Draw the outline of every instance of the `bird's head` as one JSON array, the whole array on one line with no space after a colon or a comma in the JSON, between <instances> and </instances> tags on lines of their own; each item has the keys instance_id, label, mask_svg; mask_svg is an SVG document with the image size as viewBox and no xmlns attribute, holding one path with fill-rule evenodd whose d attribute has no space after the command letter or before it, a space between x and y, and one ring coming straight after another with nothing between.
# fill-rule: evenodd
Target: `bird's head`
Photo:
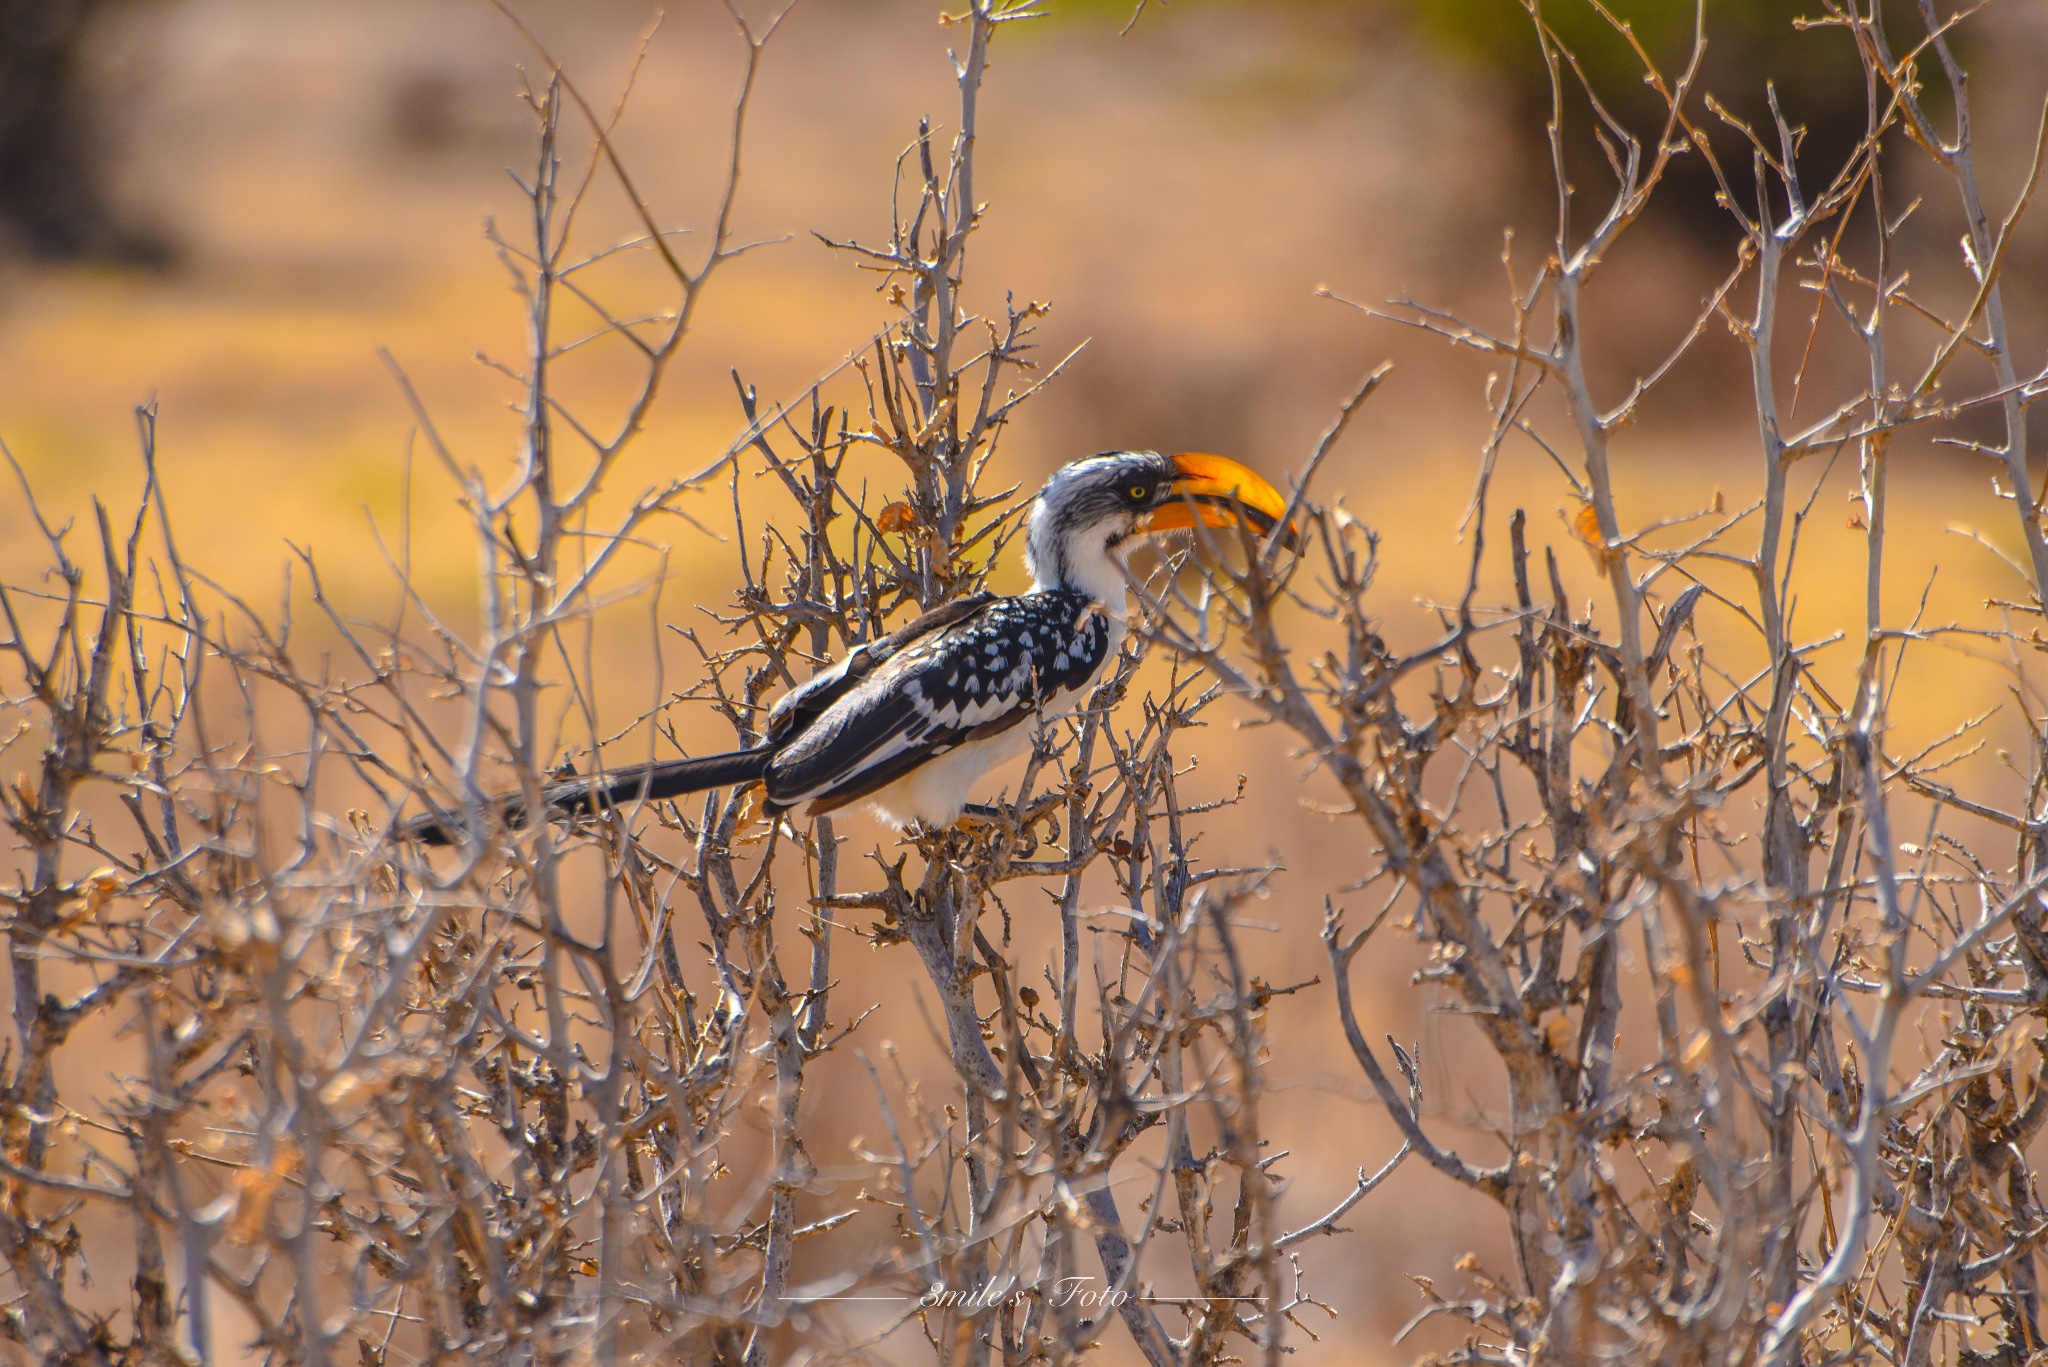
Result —
<instances>
[{"instance_id":1,"label":"bird's head","mask_svg":"<svg viewBox=\"0 0 2048 1367\"><path fill-rule=\"evenodd\" d=\"M1041 589L1059 586L1081 589L1099 602L1120 601L1125 580L1117 558L1127 542L1138 535L1188 529L1201 525L1220 527L1250 526L1257 535L1270 534L1286 515L1288 501L1269 482L1242 464L1217 455L1186 453L1168 456L1153 452L1113 451L1072 462L1054 473L1039 494L1030 513L1026 562ZM1291 522L1280 532L1283 543L1295 549L1299 530Z\"/></svg>"}]
</instances>

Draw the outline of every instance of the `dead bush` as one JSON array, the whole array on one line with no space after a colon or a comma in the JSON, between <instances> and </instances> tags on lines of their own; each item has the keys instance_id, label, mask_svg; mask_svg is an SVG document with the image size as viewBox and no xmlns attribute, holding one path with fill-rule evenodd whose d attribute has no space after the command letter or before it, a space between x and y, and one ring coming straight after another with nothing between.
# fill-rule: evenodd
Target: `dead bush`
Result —
<instances>
[{"instance_id":1,"label":"dead bush","mask_svg":"<svg viewBox=\"0 0 2048 1367\"><path fill-rule=\"evenodd\" d=\"M212 583L180 548L143 411L144 497L132 524L44 529L50 575L1 593L17 690L3 702L12 752L41 757L0 792L17 852L6 927L14 1026L0 1080L0 1239L14 1352L46 1361L695 1361L909 1357L1021 1364L1132 1350L1159 1367L1291 1352L1325 1320L1308 1257L1382 1181L1459 1183L1496 1201L1515 1259L1424 1305L1468 1324L1447 1362L2031 1362L2040 1351L2033 1153L2046 1117L2048 757L2036 662L2048 547L2028 457L2026 411L2048 380L2021 374L1999 272L2043 158L2009 205L1985 197L1950 17L1925 2L1910 34L1850 0L1814 15L1862 64L1869 127L1844 165L1803 164L1797 128L1741 126L1695 84L1705 30L1678 71L1634 49L1665 116L1646 130L1615 121L1532 5L1556 106L1587 100L1614 181L1592 215L1561 180L1553 241L1504 255L1511 308L1498 328L1409 302L1384 312L1487 357L1492 424L1467 521L1468 585L1426 650L1396 655L1376 633L1373 536L1316 477L1384 367L1346 402L1292 484L1307 550L1215 535L1133 584L1137 631L1084 710L1044 720L995 817L851 859L831 820L764 819L748 789L515 825L492 799L673 752L663 696L633 720L603 713L581 629L595 612L653 605L661 544L731 504L737 586L684 689L752 742L767 702L828 659L981 586L1019 524L999 445L1012 414L1062 364L1033 352L1034 302L978 314L966 300L979 96L990 43L1043 0L974 0L953 25L960 105L950 134L922 127L902 159L886 236L838 246L883 283L889 320L805 392L766 402L736 377L745 429L722 458L620 505L602 498L734 241L744 113L776 21L738 25L743 75L712 220L683 238L640 195L601 111L542 53L525 223L494 238L529 310L520 446L504 475L464 462L393 366L483 556L481 627L466 633L409 585L394 621L350 617L300 557L320 623L272 619ZM1234 799L1188 785L1189 727L1221 715L1265 720L1339 793L1367 851L1354 887L1322 890L1328 981L1267 984L1239 952L1239 910L1276 872L1205 866L1195 843ZM1708 162L1743 244L1675 353L1610 402L1588 392L1582 300L1678 155ZM1975 621L1931 623L1884 576L1888 458L1897 439L1943 432L1998 471L2025 587ZM1270 1001L1300 991L1323 998L1406 1141L1330 1211L1288 1204L1286 1140L1261 1124ZM1616 496L1620 436L1681 355L1724 326L1751 355L1758 463L1744 491L1678 516ZM1497 1057L1511 1106L1499 1162L1452 1152L1425 1102L1413 1050L1368 1039L1351 999L1350 966L1395 917L1429 950L1428 970ZM2008 662L2012 782L1951 784L1978 726L1903 753L1889 713L1905 662L1961 642ZM1851 461L1866 556L1861 620L1794 623L1800 583L1799 532L1838 462ZM950 1068L919 1076L864 1036L833 963L854 948L930 985ZM1561 553L1593 557L1606 601L1569 602L1556 556L1488 495L1509 448L1550 458L1574 508ZM822 1210L804 1088L844 1074L876 1105L859 1198ZM576 413L551 384L564 353L602 345L641 379L619 412ZM1959 260L1908 232L1900 180L1944 186L1964 228ZM1863 377L1791 417L1816 336L1854 347ZM590 252L577 213L597 192L622 194L644 232ZM799 1281L798 1243L859 1218L862 1256ZM602 273L624 259L658 267L670 296L619 312ZM59 1085L84 1051L124 1061L114 1095ZM397 835L424 805L471 833L445 852ZM1020 905L1058 922L1048 957L1011 932ZM1716 159L1715 119L1747 141L1747 166ZM766 525L745 519L753 480L777 491Z\"/></svg>"}]
</instances>

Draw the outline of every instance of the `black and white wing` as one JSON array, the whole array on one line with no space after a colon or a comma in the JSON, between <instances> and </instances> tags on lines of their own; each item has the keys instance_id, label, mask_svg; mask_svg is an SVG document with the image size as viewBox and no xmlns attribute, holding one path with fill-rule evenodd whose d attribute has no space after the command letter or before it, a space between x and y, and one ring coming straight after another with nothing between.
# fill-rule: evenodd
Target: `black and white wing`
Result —
<instances>
[{"instance_id":1,"label":"black and white wing","mask_svg":"<svg viewBox=\"0 0 2048 1367\"><path fill-rule=\"evenodd\" d=\"M943 605L924 614L894 632L854 648L841 661L821 671L779 699L768 715L763 733L771 744L778 744L798 734L817 720L825 710L907 647L977 615L994 600L995 595L984 592Z\"/></svg>"},{"instance_id":2,"label":"black and white wing","mask_svg":"<svg viewBox=\"0 0 2048 1367\"><path fill-rule=\"evenodd\" d=\"M988 601L979 610L895 650L835 697L775 755L764 776L770 803L778 809L810 803L828 811L874 793L924 763L967 742L991 737L1018 725L1059 694L1086 688L1112 650L1109 618L1079 593L1056 590Z\"/></svg>"}]
</instances>

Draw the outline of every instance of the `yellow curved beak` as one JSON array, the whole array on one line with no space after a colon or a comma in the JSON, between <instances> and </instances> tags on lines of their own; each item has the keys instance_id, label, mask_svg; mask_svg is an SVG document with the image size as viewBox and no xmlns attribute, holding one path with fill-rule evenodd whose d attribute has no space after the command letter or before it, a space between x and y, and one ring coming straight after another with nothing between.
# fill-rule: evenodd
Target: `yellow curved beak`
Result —
<instances>
[{"instance_id":1,"label":"yellow curved beak","mask_svg":"<svg viewBox=\"0 0 2048 1367\"><path fill-rule=\"evenodd\" d=\"M1187 530L1199 525L1226 527L1240 525L1240 518L1262 536L1271 533L1286 516L1288 500L1266 480L1246 466L1222 456L1200 453L1181 453L1171 457L1176 470L1171 486L1175 498L1151 513L1147 531ZM1281 543L1293 552L1302 549L1299 524L1290 520L1280 534Z\"/></svg>"}]
</instances>

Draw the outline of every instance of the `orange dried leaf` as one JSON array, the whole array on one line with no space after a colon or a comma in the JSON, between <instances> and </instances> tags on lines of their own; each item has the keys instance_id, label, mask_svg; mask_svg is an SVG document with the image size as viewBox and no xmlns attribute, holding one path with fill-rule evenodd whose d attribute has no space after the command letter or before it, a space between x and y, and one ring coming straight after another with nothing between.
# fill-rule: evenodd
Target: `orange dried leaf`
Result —
<instances>
[{"instance_id":1,"label":"orange dried leaf","mask_svg":"<svg viewBox=\"0 0 2048 1367\"><path fill-rule=\"evenodd\" d=\"M908 502L896 501L888 504L881 511L876 524L882 533L909 533L915 530L918 522L915 510Z\"/></svg>"},{"instance_id":2,"label":"orange dried leaf","mask_svg":"<svg viewBox=\"0 0 2048 1367\"><path fill-rule=\"evenodd\" d=\"M269 1162L260 1167L252 1166L237 1171L226 1192L215 1203L215 1207L226 1206L217 1213L225 1217L224 1239L232 1245L247 1246L256 1242L262 1235L275 1193L285 1178L299 1170L299 1158L295 1149L281 1145L274 1152Z\"/></svg>"},{"instance_id":3,"label":"orange dried leaf","mask_svg":"<svg viewBox=\"0 0 2048 1367\"><path fill-rule=\"evenodd\" d=\"M335 1074L321 1089L320 1098L323 1104L330 1107L336 1107L344 1104L373 1085L373 1080L357 1070L345 1069Z\"/></svg>"},{"instance_id":4,"label":"orange dried leaf","mask_svg":"<svg viewBox=\"0 0 2048 1367\"><path fill-rule=\"evenodd\" d=\"M88 897L96 909L125 887L125 881L119 870L110 866L103 866L87 876L83 884Z\"/></svg>"},{"instance_id":5,"label":"orange dried leaf","mask_svg":"<svg viewBox=\"0 0 2048 1367\"><path fill-rule=\"evenodd\" d=\"M1620 553L1609 548L1601 528L1597 509L1590 503L1583 505L1570 524L1574 536L1586 546L1600 569L1604 572L1612 570L1620 561Z\"/></svg>"}]
</instances>

